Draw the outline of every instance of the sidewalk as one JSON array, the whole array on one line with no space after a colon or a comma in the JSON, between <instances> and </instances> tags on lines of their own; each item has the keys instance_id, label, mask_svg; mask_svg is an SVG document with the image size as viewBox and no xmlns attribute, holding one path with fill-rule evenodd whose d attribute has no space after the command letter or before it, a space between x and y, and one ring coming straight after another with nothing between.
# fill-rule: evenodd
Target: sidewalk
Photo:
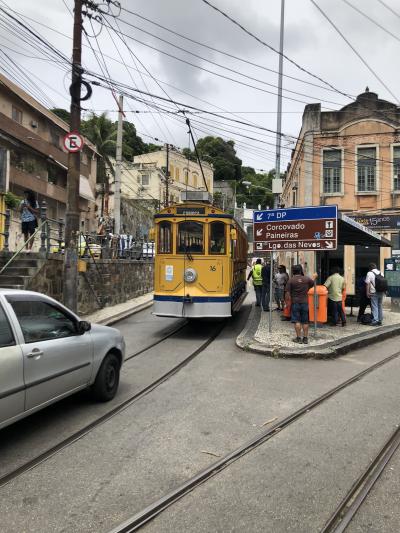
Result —
<instances>
[{"instance_id":1,"label":"sidewalk","mask_svg":"<svg viewBox=\"0 0 400 533\"><path fill-rule=\"evenodd\" d=\"M322 325L317 328L317 334L314 338L313 324L310 324L309 345L300 345L294 342L295 337L294 328L290 321L281 321L281 313L273 310L272 333L269 333L269 313L261 311L259 307L253 307L245 327L236 340L236 345L245 350L277 357L302 357L325 358L338 356L360 347L374 343L393 336L400 335L400 314L384 309L384 324L379 327L373 327L356 323L358 309L354 311L354 316L350 316L350 309L346 309L347 319L347 327Z\"/></svg>"},{"instance_id":2,"label":"sidewalk","mask_svg":"<svg viewBox=\"0 0 400 533\"><path fill-rule=\"evenodd\" d=\"M101 309L93 313L81 317L87 321L104 325L111 325L127 317L151 306L153 302L153 294L152 292L127 301L123 303Z\"/></svg>"}]
</instances>

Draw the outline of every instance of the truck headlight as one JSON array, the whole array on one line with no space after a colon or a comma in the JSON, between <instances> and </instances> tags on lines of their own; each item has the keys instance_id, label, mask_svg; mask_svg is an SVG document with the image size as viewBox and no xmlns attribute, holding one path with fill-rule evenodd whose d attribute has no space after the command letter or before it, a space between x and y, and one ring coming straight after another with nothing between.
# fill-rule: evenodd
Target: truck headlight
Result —
<instances>
[{"instance_id":1,"label":"truck headlight","mask_svg":"<svg viewBox=\"0 0 400 533\"><path fill-rule=\"evenodd\" d=\"M193 283L197 278L197 273L195 269L191 268L186 268L184 274L184 278L185 282L189 283Z\"/></svg>"}]
</instances>

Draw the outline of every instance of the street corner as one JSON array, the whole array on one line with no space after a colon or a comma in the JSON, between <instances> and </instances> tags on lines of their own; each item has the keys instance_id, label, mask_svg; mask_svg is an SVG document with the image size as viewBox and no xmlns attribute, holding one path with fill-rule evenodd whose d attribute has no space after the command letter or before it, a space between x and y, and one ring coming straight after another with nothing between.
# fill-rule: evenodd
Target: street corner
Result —
<instances>
[{"instance_id":1,"label":"street corner","mask_svg":"<svg viewBox=\"0 0 400 533\"><path fill-rule=\"evenodd\" d=\"M318 324L315 336L312 323L310 325L309 344L300 344L296 342L294 329L291 321L281 320L281 313L274 310L272 314L272 323L271 334L269 330L269 313L253 305L246 324L236 340L236 345L243 350L276 358L313 358L317 359L334 358L345 354L352 350L373 344L395 336L400 335L400 313L385 312L385 321L382 326L374 327L357 323L357 317L348 313L346 327Z\"/></svg>"}]
</instances>

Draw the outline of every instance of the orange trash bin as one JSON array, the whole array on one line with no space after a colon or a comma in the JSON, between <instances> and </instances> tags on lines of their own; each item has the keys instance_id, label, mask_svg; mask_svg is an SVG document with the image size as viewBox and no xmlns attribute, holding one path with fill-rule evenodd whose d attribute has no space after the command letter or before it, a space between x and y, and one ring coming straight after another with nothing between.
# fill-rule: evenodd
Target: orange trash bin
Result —
<instances>
[{"instance_id":1,"label":"orange trash bin","mask_svg":"<svg viewBox=\"0 0 400 533\"><path fill-rule=\"evenodd\" d=\"M287 301L285 301L284 309L282 315L284 318L289 319L291 318L291 302L289 298Z\"/></svg>"},{"instance_id":2,"label":"orange trash bin","mask_svg":"<svg viewBox=\"0 0 400 533\"><path fill-rule=\"evenodd\" d=\"M328 292L327 288L323 285L316 285L317 301L317 311L316 315L318 323L327 323L327 312L328 296ZM309 316L309 321L314 323L314 286L308 292Z\"/></svg>"}]
</instances>

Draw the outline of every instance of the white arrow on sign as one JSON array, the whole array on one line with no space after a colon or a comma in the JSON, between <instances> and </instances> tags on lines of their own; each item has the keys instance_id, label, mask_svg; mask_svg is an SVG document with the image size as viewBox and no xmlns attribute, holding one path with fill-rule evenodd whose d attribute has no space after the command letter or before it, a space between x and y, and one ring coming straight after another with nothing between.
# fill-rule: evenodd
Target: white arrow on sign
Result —
<instances>
[{"instance_id":1,"label":"white arrow on sign","mask_svg":"<svg viewBox=\"0 0 400 533\"><path fill-rule=\"evenodd\" d=\"M329 241L325 241L325 244L327 248L333 248L333 242Z\"/></svg>"},{"instance_id":2,"label":"white arrow on sign","mask_svg":"<svg viewBox=\"0 0 400 533\"><path fill-rule=\"evenodd\" d=\"M257 221L258 221L262 220L263 216L262 214L257 214L256 217Z\"/></svg>"},{"instance_id":3,"label":"white arrow on sign","mask_svg":"<svg viewBox=\"0 0 400 533\"><path fill-rule=\"evenodd\" d=\"M261 236L263 231L262 229L258 229L256 233L257 236Z\"/></svg>"}]
</instances>

